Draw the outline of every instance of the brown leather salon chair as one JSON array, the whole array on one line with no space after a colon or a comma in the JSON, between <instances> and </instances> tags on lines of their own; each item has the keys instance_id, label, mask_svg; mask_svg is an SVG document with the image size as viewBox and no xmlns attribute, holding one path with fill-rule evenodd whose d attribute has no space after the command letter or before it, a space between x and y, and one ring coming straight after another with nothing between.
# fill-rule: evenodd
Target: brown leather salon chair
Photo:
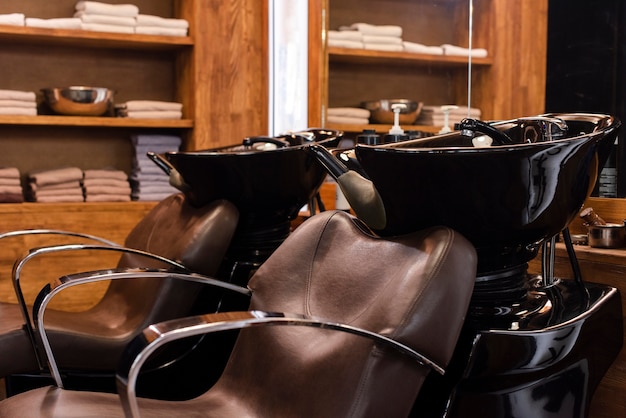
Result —
<instances>
[{"instance_id":1,"label":"brown leather salon chair","mask_svg":"<svg viewBox=\"0 0 626 418\"><path fill-rule=\"evenodd\" d=\"M33 249L15 264L13 277L20 304L0 303L0 377L22 373L43 372L47 370L47 362L36 331L36 325L30 315L30 306L26 306L20 285L20 271L26 262L39 255L52 252L88 250L117 251L122 255L117 266L118 274L126 269L137 268L165 269L209 275L215 274L229 245L238 222L238 210L227 201L216 201L199 208L191 206L182 194L174 194L161 202L142 219L129 234L123 247L91 236L62 231L42 230L18 231L1 234L3 238L25 235L63 235L89 239L97 244L66 244ZM91 308L79 314L49 309L45 315L51 346L56 349L58 366L61 370L108 371L113 377L121 353L130 340L149 324L188 315L198 293L198 283L163 279L156 272L150 277L134 275L132 279L111 281L103 297ZM57 290L69 284L59 282ZM107 270L100 275L107 279Z\"/></svg>"},{"instance_id":2,"label":"brown leather salon chair","mask_svg":"<svg viewBox=\"0 0 626 418\"><path fill-rule=\"evenodd\" d=\"M329 211L314 216L298 227L249 280L251 299L248 312L223 312L167 321L146 328L127 348L117 376L120 396L113 394L74 391L51 386L22 393L0 402L0 417L108 417L125 416L160 417L406 417L426 376L433 372L443 372L450 359L464 319L473 287L476 265L475 249L467 240L449 228L436 227L402 236L382 239L371 234L364 224L344 212ZM172 340L230 329L241 329L228 363L218 382L204 394L190 400L166 401L136 397L135 385L141 378L140 368L150 356Z\"/></svg>"}]
</instances>

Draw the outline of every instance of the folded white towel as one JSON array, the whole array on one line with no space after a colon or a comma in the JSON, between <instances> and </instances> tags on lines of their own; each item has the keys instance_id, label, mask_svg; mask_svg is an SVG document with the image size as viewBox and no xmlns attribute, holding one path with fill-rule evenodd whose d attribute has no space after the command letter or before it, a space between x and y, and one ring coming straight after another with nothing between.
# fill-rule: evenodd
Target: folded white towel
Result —
<instances>
[{"instance_id":1,"label":"folded white towel","mask_svg":"<svg viewBox=\"0 0 626 418\"><path fill-rule=\"evenodd\" d=\"M129 186L129 180L124 180L112 178L91 178L83 180L83 185L86 189L90 187L102 186L115 187L124 187Z\"/></svg>"},{"instance_id":2,"label":"folded white towel","mask_svg":"<svg viewBox=\"0 0 626 418\"><path fill-rule=\"evenodd\" d=\"M41 185L31 180L29 184L30 189L34 191L43 190L67 189L77 189L81 187L80 181L76 180L64 181L56 183L52 183Z\"/></svg>"},{"instance_id":3,"label":"folded white towel","mask_svg":"<svg viewBox=\"0 0 626 418\"><path fill-rule=\"evenodd\" d=\"M165 36L187 36L187 29L179 28L174 28L154 26L136 26L135 31L138 34L154 35Z\"/></svg>"},{"instance_id":4,"label":"folded white towel","mask_svg":"<svg viewBox=\"0 0 626 418\"><path fill-rule=\"evenodd\" d=\"M33 101L36 101L36 96L35 92L30 91L10 90L6 90L0 89L0 99L7 100Z\"/></svg>"},{"instance_id":5,"label":"folded white towel","mask_svg":"<svg viewBox=\"0 0 626 418\"><path fill-rule=\"evenodd\" d=\"M20 178L20 172L18 168L14 167L0 167L0 178L5 179L15 180Z\"/></svg>"},{"instance_id":6,"label":"folded white towel","mask_svg":"<svg viewBox=\"0 0 626 418\"><path fill-rule=\"evenodd\" d=\"M107 194L122 195L126 195L130 196L131 192L131 188L129 182L125 185L121 186L97 185L93 185L85 186L85 192L88 194Z\"/></svg>"},{"instance_id":7,"label":"folded white towel","mask_svg":"<svg viewBox=\"0 0 626 418\"><path fill-rule=\"evenodd\" d=\"M4 178L0 177L0 187L15 186L20 186L21 182L19 177L11 178Z\"/></svg>"},{"instance_id":8,"label":"folded white towel","mask_svg":"<svg viewBox=\"0 0 626 418\"><path fill-rule=\"evenodd\" d=\"M327 34L329 39L338 40L361 41L362 41L364 35L360 32L355 30L347 30L343 31L333 30L329 30Z\"/></svg>"},{"instance_id":9,"label":"folded white towel","mask_svg":"<svg viewBox=\"0 0 626 418\"><path fill-rule=\"evenodd\" d=\"M328 39L328 46L331 47L345 48L362 49L363 47L363 43L359 41Z\"/></svg>"},{"instance_id":10,"label":"folded white towel","mask_svg":"<svg viewBox=\"0 0 626 418\"><path fill-rule=\"evenodd\" d=\"M188 29L189 25L188 21L184 19L170 18L166 18L159 16L143 14L139 14L136 18L136 22L138 26L151 26L173 28Z\"/></svg>"},{"instance_id":11,"label":"folded white towel","mask_svg":"<svg viewBox=\"0 0 626 418\"><path fill-rule=\"evenodd\" d=\"M67 168L62 168L43 171L36 172L29 174L29 179L38 186L42 186L79 180L80 181L83 177L83 173L81 169L76 167L65 167Z\"/></svg>"},{"instance_id":12,"label":"folded white towel","mask_svg":"<svg viewBox=\"0 0 626 418\"><path fill-rule=\"evenodd\" d=\"M35 101L16 100L4 99L0 99L0 107L4 108L7 107L15 107L32 108L36 108L37 105Z\"/></svg>"},{"instance_id":13,"label":"folded white towel","mask_svg":"<svg viewBox=\"0 0 626 418\"><path fill-rule=\"evenodd\" d=\"M413 53L423 54L438 55L443 55L445 50L440 46L429 46L418 43L405 41L404 40L403 44L405 51Z\"/></svg>"},{"instance_id":14,"label":"folded white towel","mask_svg":"<svg viewBox=\"0 0 626 418\"><path fill-rule=\"evenodd\" d=\"M182 111L157 110L155 111L125 111L120 113L122 116L130 118L158 119L182 119Z\"/></svg>"},{"instance_id":15,"label":"folded white towel","mask_svg":"<svg viewBox=\"0 0 626 418\"><path fill-rule=\"evenodd\" d=\"M23 190L19 183L16 185L0 185L0 193L21 194L23 193Z\"/></svg>"},{"instance_id":16,"label":"folded white towel","mask_svg":"<svg viewBox=\"0 0 626 418\"><path fill-rule=\"evenodd\" d=\"M457 46L449 44L445 44L441 45L444 51L444 55L457 56L468 56L471 54L472 57L481 58L487 57L488 53L486 49L480 48L475 48L471 49Z\"/></svg>"},{"instance_id":17,"label":"folded white towel","mask_svg":"<svg viewBox=\"0 0 626 418\"><path fill-rule=\"evenodd\" d=\"M30 18L28 16L25 20L25 25L29 27L49 28L68 29L81 29L81 20L77 18L54 18L50 19Z\"/></svg>"},{"instance_id":18,"label":"folded white towel","mask_svg":"<svg viewBox=\"0 0 626 418\"><path fill-rule=\"evenodd\" d=\"M25 24L25 15L21 13L11 13L7 14L0 14L0 24L5 25L24 26Z\"/></svg>"},{"instance_id":19,"label":"folded white towel","mask_svg":"<svg viewBox=\"0 0 626 418\"><path fill-rule=\"evenodd\" d=\"M174 102L163 101L149 100L132 100L125 102L122 106L125 110L130 111L146 111L159 110L178 111L182 111L183 106L182 103Z\"/></svg>"},{"instance_id":20,"label":"folded white towel","mask_svg":"<svg viewBox=\"0 0 626 418\"><path fill-rule=\"evenodd\" d=\"M343 116L337 116L329 115L327 119L328 123L343 124L365 125L369 123L369 118L363 118Z\"/></svg>"},{"instance_id":21,"label":"folded white towel","mask_svg":"<svg viewBox=\"0 0 626 418\"><path fill-rule=\"evenodd\" d=\"M135 28L131 26L115 25L104 24L98 23L81 23L81 29L89 31L103 32L122 33L135 33Z\"/></svg>"},{"instance_id":22,"label":"folded white towel","mask_svg":"<svg viewBox=\"0 0 626 418\"><path fill-rule=\"evenodd\" d=\"M105 169L89 169L84 171L84 177L85 181L94 179L95 180L106 180L127 181L128 176L125 172L121 170Z\"/></svg>"},{"instance_id":23,"label":"folded white towel","mask_svg":"<svg viewBox=\"0 0 626 418\"><path fill-rule=\"evenodd\" d=\"M57 189L41 189L36 191L34 195L36 196L37 200L44 196L83 196L83 192L82 188L78 187L77 188Z\"/></svg>"},{"instance_id":24,"label":"folded white towel","mask_svg":"<svg viewBox=\"0 0 626 418\"><path fill-rule=\"evenodd\" d=\"M363 34L371 35L388 36L392 36L401 37L403 31L402 27L395 25L376 25L365 23L355 23L346 28L344 27L339 30L344 29L357 30Z\"/></svg>"},{"instance_id":25,"label":"folded white towel","mask_svg":"<svg viewBox=\"0 0 626 418\"><path fill-rule=\"evenodd\" d=\"M328 116L340 116L362 118L369 118L371 112L366 109L354 107L332 107L327 110Z\"/></svg>"},{"instance_id":26,"label":"folded white towel","mask_svg":"<svg viewBox=\"0 0 626 418\"><path fill-rule=\"evenodd\" d=\"M37 116L37 108L13 107L0 107L0 115L4 115L25 116Z\"/></svg>"},{"instance_id":27,"label":"folded white towel","mask_svg":"<svg viewBox=\"0 0 626 418\"><path fill-rule=\"evenodd\" d=\"M116 195L118 194L87 194L85 198L85 202L124 202L131 201L130 195L122 194Z\"/></svg>"},{"instance_id":28,"label":"folded white towel","mask_svg":"<svg viewBox=\"0 0 626 418\"><path fill-rule=\"evenodd\" d=\"M95 23L111 25L132 26L132 27L136 26L136 19L132 17L121 16L117 16L94 14L86 13L82 11L79 11L74 14L74 18L80 18L82 22L87 23Z\"/></svg>"},{"instance_id":29,"label":"folded white towel","mask_svg":"<svg viewBox=\"0 0 626 418\"><path fill-rule=\"evenodd\" d=\"M391 51L403 51L404 49L403 45L401 44L389 44L376 43L372 44L364 44L364 49L372 50Z\"/></svg>"},{"instance_id":30,"label":"folded white towel","mask_svg":"<svg viewBox=\"0 0 626 418\"><path fill-rule=\"evenodd\" d=\"M71 195L49 196L41 196L36 198L36 202L45 203L70 203L83 202L84 198L81 193L80 195L76 194L77 195Z\"/></svg>"},{"instance_id":31,"label":"folded white towel","mask_svg":"<svg viewBox=\"0 0 626 418\"><path fill-rule=\"evenodd\" d=\"M75 11L82 11L88 13L118 16L136 17L139 13L139 9L136 5L130 4L111 4L93 1L78 1L75 6Z\"/></svg>"},{"instance_id":32,"label":"folded white towel","mask_svg":"<svg viewBox=\"0 0 626 418\"><path fill-rule=\"evenodd\" d=\"M369 44L375 43L375 44L379 43L386 44L402 44L402 37L390 36L368 35L363 34L362 38L364 43Z\"/></svg>"}]
</instances>

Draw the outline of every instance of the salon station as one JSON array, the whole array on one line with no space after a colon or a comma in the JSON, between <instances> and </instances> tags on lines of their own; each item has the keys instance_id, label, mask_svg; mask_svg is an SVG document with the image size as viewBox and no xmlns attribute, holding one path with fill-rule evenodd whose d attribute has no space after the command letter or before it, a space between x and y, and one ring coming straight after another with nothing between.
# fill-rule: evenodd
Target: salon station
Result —
<instances>
[{"instance_id":1,"label":"salon station","mask_svg":"<svg viewBox=\"0 0 626 418\"><path fill-rule=\"evenodd\" d=\"M621 132L626 108L626 91L622 85L626 6L620 1L514 0L2 0L0 10L0 417L245 417L610 418L626 416L626 350L623 346L626 281L626 153Z\"/></svg>"}]
</instances>

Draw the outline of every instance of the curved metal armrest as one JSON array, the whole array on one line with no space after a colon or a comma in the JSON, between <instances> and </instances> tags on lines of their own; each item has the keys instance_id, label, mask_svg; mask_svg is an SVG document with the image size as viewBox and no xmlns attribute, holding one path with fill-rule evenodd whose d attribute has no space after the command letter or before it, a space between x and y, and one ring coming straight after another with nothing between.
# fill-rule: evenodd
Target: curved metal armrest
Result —
<instances>
[{"instance_id":1,"label":"curved metal armrest","mask_svg":"<svg viewBox=\"0 0 626 418\"><path fill-rule=\"evenodd\" d=\"M141 417L135 391L138 375L145 361L160 347L172 341L196 335L261 326L291 325L300 326L306 326L345 332L370 339L377 343L394 349L408 356L420 364L430 367L440 374L444 374L443 368L413 349L397 341L377 333L351 326L304 315L258 311L244 311L240 312L225 312L201 315L166 321L149 326L128 345L116 374L116 379L118 390L124 409L127 418L134 418Z\"/></svg>"},{"instance_id":2,"label":"curved metal armrest","mask_svg":"<svg viewBox=\"0 0 626 418\"><path fill-rule=\"evenodd\" d=\"M119 246L119 244L109 240L94 235L75 232L71 231L50 229L28 229L26 230L19 230L11 231L0 234L0 239L10 238L19 236L30 235L59 235L64 236L77 237L86 239L91 240L112 246Z\"/></svg>"},{"instance_id":3,"label":"curved metal armrest","mask_svg":"<svg viewBox=\"0 0 626 418\"><path fill-rule=\"evenodd\" d=\"M25 323L25 327L32 344L40 369L43 365L37 347L34 331L34 324L31 320L21 286L20 281L22 270L28 261L40 255L68 251L91 250L113 251L122 253L135 254L156 260L183 271L187 271L186 267L179 263L170 259L144 251L120 246L111 242L111 245L77 244L56 245L37 248L31 248L26 255L16 261L13 267L12 277L14 288L23 318ZM85 236L82 234L75 234L69 233L74 236ZM45 230L48 234L51 230Z\"/></svg>"},{"instance_id":4,"label":"curved metal armrest","mask_svg":"<svg viewBox=\"0 0 626 418\"><path fill-rule=\"evenodd\" d=\"M251 290L210 277L198 274L160 269L151 269L135 268L133 269L114 269L80 273L64 276L45 286L38 295L33 309L33 313L48 361L51 373L58 387L62 388L63 384L58 367L55 360L45 328L44 320L46 308L53 297L65 289L82 284L91 283L107 280L150 278L165 278L189 281L213 286L250 296Z\"/></svg>"}]
</instances>

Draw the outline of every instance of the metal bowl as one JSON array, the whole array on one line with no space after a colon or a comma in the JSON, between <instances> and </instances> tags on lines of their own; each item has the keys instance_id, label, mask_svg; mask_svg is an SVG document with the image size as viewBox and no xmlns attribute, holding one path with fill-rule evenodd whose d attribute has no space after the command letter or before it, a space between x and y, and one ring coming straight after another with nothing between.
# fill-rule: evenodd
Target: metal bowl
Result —
<instances>
[{"instance_id":1,"label":"metal bowl","mask_svg":"<svg viewBox=\"0 0 626 418\"><path fill-rule=\"evenodd\" d=\"M624 246L625 242L625 229L624 224L608 223L604 225L592 225L588 226L588 242L590 247L601 248L620 248Z\"/></svg>"},{"instance_id":2,"label":"metal bowl","mask_svg":"<svg viewBox=\"0 0 626 418\"><path fill-rule=\"evenodd\" d=\"M107 88L80 86L71 86L63 88L47 88L41 89L44 96L45 103L56 113L64 115L89 116L101 116L108 112L112 107L113 97L113 91Z\"/></svg>"},{"instance_id":3,"label":"metal bowl","mask_svg":"<svg viewBox=\"0 0 626 418\"><path fill-rule=\"evenodd\" d=\"M368 101L362 102L361 107L362 107L370 111L370 118L373 123L388 124L394 124L394 114L391 107L394 104L405 104L407 107L401 110L399 116L399 123L404 125L413 124L421 112L423 103L408 99L379 99L381 100Z\"/></svg>"}]
</instances>

